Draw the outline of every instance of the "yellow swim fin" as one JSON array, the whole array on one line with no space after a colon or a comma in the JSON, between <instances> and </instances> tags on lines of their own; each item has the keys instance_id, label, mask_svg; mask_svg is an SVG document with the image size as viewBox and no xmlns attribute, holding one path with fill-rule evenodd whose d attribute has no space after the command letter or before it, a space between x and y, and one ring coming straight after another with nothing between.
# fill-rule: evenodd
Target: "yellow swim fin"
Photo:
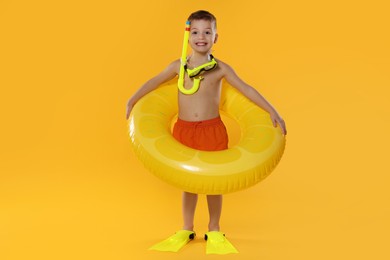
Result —
<instances>
[{"instance_id":1,"label":"yellow swim fin","mask_svg":"<svg viewBox=\"0 0 390 260\"><path fill-rule=\"evenodd\" d=\"M218 231L210 231L212 232L207 232L205 235L205 240L207 241L206 250L206 254L223 254L238 253L237 249L226 239L225 234L222 233Z\"/></svg>"},{"instance_id":2,"label":"yellow swim fin","mask_svg":"<svg viewBox=\"0 0 390 260\"><path fill-rule=\"evenodd\" d=\"M189 242L195 238L195 232L186 230L182 230L178 231L173 235L166 239L152 246L149 250L177 252Z\"/></svg>"}]
</instances>

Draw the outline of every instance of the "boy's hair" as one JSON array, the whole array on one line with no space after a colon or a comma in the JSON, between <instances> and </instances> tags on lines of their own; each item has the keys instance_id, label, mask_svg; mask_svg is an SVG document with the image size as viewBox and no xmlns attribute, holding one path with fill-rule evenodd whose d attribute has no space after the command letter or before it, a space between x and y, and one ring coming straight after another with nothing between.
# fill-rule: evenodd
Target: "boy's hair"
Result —
<instances>
[{"instance_id":1,"label":"boy's hair","mask_svg":"<svg viewBox=\"0 0 390 260\"><path fill-rule=\"evenodd\" d=\"M215 30L217 27L216 18L214 15L207 11L203 10L200 10L193 13L189 16L187 20L191 22L191 21L196 20L204 20L209 21L214 23Z\"/></svg>"}]
</instances>

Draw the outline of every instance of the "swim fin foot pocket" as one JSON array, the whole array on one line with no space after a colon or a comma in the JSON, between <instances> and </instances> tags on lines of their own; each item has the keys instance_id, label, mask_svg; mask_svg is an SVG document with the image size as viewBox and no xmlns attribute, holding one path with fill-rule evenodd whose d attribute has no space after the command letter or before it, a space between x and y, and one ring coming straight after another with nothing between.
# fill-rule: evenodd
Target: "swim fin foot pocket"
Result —
<instances>
[{"instance_id":1,"label":"swim fin foot pocket","mask_svg":"<svg viewBox=\"0 0 390 260\"><path fill-rule=\"evenodd\" d=\"M166 251L173 252L177 252L189 242L194 239L196 235L195 232L186 230L182 230L178 231L173 235L166 239L152 246L149 250Z\"/></svg>"},{"instance_id":2,"label":"swim fin foot pocket","mask_svg":"<svg viewBox=\"0 0 390 260\"><path fill-rule=\"evenodd\" d=\"M237 249L228 241L223 233L218 231L212 231L206 233L204 238L207 242L206 249L206 254L223 254L238 253Z\"/></svg>"}]
</instances>

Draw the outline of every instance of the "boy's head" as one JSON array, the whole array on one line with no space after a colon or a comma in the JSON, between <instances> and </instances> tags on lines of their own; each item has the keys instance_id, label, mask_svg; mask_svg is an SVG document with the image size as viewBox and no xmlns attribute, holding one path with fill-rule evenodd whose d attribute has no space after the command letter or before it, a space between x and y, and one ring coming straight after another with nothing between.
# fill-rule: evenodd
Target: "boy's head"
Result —
<instances>
[{"instance_id":1,"label":"boy's head","mask_svg":"<svg viewBox=\"0 0 390 260\"><path fill-rule=\"evenodd\" d=\"M217 27L216 18L214 15L207 11L203 10L200 10L193 13L189 16L187 20L191 22L194 20L204 20L208 21L212 23L214 28L213 28L216 32Z\"/></svg>"},{"instance_id":2,"label":"boy's head","mask_svg":"<svg viewBox=\"0 0 390 260\"><path fill-rule=\"evenodd\" d=\"M216 20L215 16L207 11L200 10L193 13L187 18L190 23L190 34L189 43L191 46L192 50L201 53L208 53L211 49L213 45L217 42L218 36L216 29Z\"/></svg>"}]
</instances>

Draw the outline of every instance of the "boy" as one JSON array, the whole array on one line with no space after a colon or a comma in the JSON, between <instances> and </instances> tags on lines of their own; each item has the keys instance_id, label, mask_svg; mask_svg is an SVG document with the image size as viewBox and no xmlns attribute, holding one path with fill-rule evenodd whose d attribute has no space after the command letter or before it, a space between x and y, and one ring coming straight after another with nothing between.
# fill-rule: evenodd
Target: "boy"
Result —
<instances>
[{"instance_id":1,"label":"boy","mask_svg":"<svg viewBox=\"0 0 390 260\"><path fill-rule=\"evenodd\" d=\"M227 149L228 140L227 133L219 114L219 107L221 88L221 82L223 78L231 85L237 89L245 96L270 114L271 119L275 127L279 125L285 135L286 129L284 121L273 107L253 88L240 79L231 67L220 60L214 58L211 54L211 47L217 42L218 36L216 29L216 18L209 12L201 10L190 15L188 19L190 23L190 32L189 43L193 53L187 58L187 67L191 69L207 63L212 64L199 72L203 76L199 88L194 94L184 94L179 91L178 100L179 109L177 122L174 127L173 136L180 142L195 149L213 151ZM194 237L194 216L198 195L187 192L183 192L182 204L184 225L182 230L151 249L167 251L177 251ZM207 235L207 253L233 253L238 251L229 243L221 232L219 223L222 207L222 195L207 195L207 199L210 218ZM175 60L162 72L145 83L127 102L127 119L135 103L146 94L155 89L163 83L172 79L178 75L181 64L180 60ZM193 75L185 74L184 89L190 89L193 84Z\"/></svg>"}]
</instances>

